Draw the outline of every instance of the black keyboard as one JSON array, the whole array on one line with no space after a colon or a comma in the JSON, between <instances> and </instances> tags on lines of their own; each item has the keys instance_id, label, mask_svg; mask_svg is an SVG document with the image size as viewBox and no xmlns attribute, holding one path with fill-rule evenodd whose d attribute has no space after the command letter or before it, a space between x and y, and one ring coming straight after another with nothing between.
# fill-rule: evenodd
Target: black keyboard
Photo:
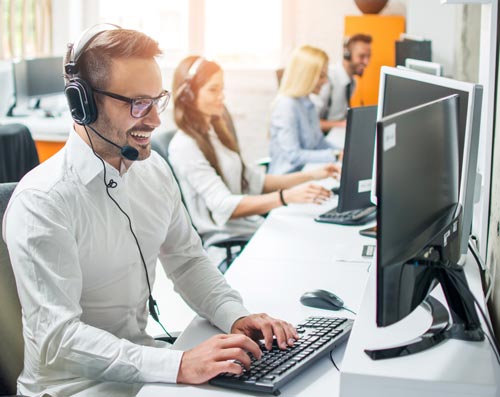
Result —
<instances>
[{"instance_id":1,"label":"black keyboard","mask_svg":"<svg viewBox=\"0 0 500 397\"><path fill-rule=\"evenodd\" d=\"M263 353L260 360L252 359L251 368L238 375L227 373L222 374L210 380L209 384L225 387L260 392L271 393L276 395L280 394L279 388L294 378L313 363L327 354L337 346L347 340L354 320L343 318L319 317L310 317L296 327L300 336L299 340L295 342L294 346L281 351L274 341L271 352L262 346Z\"/></svg>"},{"instance_id":2,"label":"black keyboard","mask_svg":"<svg viewBox=\"0 0 500 397\"><path fill-rule=\"evenodd\" d=\"M366 223L376 218L376 206L371 206L366 208L355 210L342 212L338 212L336 207L329 211L318 216L315 220L319 222L346 225L361 225Z\"/></svg>"}]
</instances>

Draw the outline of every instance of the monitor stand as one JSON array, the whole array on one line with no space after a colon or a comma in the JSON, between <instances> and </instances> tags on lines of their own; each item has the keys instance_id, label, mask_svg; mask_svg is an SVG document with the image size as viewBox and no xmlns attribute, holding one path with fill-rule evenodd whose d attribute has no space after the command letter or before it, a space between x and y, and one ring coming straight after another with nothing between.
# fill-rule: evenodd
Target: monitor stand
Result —
<instances>
[{"instance_id":1,"label":"monitor stand","mask_svg":"<svg viewBox=\"0 0 500 397\"><path fill-rule=\"evenodd\" d=\"M436 268L436 278L440 281L451 312L452 320L450 324L450 316L447 308L440 301L429 295L421 305L430 312L432 319L432 324L426 332L417 338L402 345L376 350L365 349L365 353L374 360L399 357L417 353L430 348L448 339L457 339L469 341L483 341L484 337L467 282L462 267L445 268L441 266Z\"/></svg>"}]
</instances>

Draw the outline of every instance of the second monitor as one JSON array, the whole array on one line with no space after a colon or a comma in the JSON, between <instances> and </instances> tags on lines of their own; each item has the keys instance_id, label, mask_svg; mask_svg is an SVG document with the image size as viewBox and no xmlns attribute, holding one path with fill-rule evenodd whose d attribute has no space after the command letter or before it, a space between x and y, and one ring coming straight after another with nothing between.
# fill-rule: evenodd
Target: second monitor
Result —
<instances>
[{"instance_id":1,"label":"second monitor","mask_svg":"<svg viewBox=\"0 0 500 397\"><path fill-rule=\"evenodd\" d=\"M377 106L367 106L365 107L349 108L347 116L347 123L339 193L339 199L337 207L319 216L316 221L321 222L348 225L361 225L375 219L377 209L371 204L370 196L372 181L372 157L374 149L374 143L376 124Z\"/></svg>"}]
</instances>

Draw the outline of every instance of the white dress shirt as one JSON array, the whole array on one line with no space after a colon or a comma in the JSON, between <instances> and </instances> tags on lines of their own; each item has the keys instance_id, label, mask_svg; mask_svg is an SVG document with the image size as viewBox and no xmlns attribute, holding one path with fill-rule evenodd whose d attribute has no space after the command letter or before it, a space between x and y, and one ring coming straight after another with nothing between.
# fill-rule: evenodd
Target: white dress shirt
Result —
<instances>
[{"instance_id":1,"label":"white dress shirt","mask_svg":"<svg viewBox=\"0 0 500 397\"><path fill-rule=\"evenodd\" d=\"M224 180L219 176L200 150L193 138L179 130L175 135L169 146L169 160L179 181L184 198L194 224L202 237L206 246L217 240L234 236L253 234L262 223L264 219L260 216L252 216L230 219L232 214L245 194L258 195L263 193L265 173L246 165L245 170L245 176L248 182L248 192L242 192L241 185L242 163L238 154L224 146L212 129L208 134L215 151Z\"/></svg>"},{"instance_id":2,"label":"white dress shirt","mask_svg":"<svg viewBox=\"0 0 500 397\"><path fill-rule=\"evenodd\" d=\"M148 291L145 271L126 218L107 195L103 180L103 167L90 148L75 132L71 131L66 145L62 150L26 175L15 190L4 217L4 239L7 243L22 307L23 331L25 346L24 368L18 380L18 393L37 396L47 393L53 396L86 395L85 391L104 381L134 383L157 382L175 382L183 353L163 347L145 332L148 315L147 305ZM127 171L123 166L121 172L106 163L107 180L113 179L117 185L108 191L130 217L147 265L150 282L154 284L156 263L158 256L175 288L192 308L227 333L235 320L248 314L238 293L230 288L223 277L209 262L180 199L179 192L168 165L153 151L148 159L132 163ZM168 330L168 318L163 318L164 324Z\"/></svg>"},{"instance_id":3,"label":"white dress shirt","mask_svg":"<svg viewBox=\"0 0 500 397\"><path fill-rule=\"evenodd\" d=\"M336 120L344 120L347 115L347 110L349 106L346 93L347 85L351 83L350 93L351 98L355 88L355 80L350 77L346 71L342 63L336 63L329 73L329 81L322 86L319 93L320 101L316 97L313 101L317 107L321 119Z\"/></svg>"}]
</instances>

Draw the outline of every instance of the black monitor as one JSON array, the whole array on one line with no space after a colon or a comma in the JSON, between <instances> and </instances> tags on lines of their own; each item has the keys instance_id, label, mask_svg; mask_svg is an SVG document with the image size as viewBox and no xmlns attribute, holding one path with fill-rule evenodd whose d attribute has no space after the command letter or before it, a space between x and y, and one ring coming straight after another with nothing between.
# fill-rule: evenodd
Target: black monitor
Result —
<instances>
[{"instance_id":1,"label":"black monitor","mask_svg":"<svg viewBox=\"0 0 500 397\"><path fill-rule=\"evenodd\" d=\"M467 251L467 246L472 224L473 209L480 126L480 116L482 101L482 89L480 85L412 71L388 67L382 67L381 72L377 121L387 116L437 99L456 94L458 95L458 133L459 155L459 175L460 179L459 202L463 209L463 231L460 244L463 260ZM372 188L372 202L376 203L376 189Z\"/></svg>"},{"instance_id":2,"label":"black monitor","mask_svg":"<svg viewBox=\"0 0 500 397\"><path fill-rule=\"evenodd\" d=\"M340 186L338 192L338 206L333 210L320 215L316 220L320 222L349 225L361 225L375 219L376 209L371 202L370 197L372 182L372 157L374 148L377 110L377 106L367 106L348 109L346 124L346 129Z\"/></svg>"},{"instance_id":3,"label":"black monitor","mask_svg":"<svg viewBox=\"0 0 500 397\"><path fill-rule=\"evenodd\" d=\"M405 60L408 58L416 59L424 61L432 61L432 55L431 40L419 40L403 39L405 40L395 41L395 53L396 65L405 66Z\"/></svg>"},{"instance_id":4,"label":"black monitor","mask_svg":"<svg viewBox=\"0 0 500 397\"><path fill-rule=\"evenodd\" d=\"M12 65L15 96L15 102L9 111L9 115L13 116L13 111L14 107L28 109L31 100L36 100L36 107L38 107L40 99L51 96L64 94L63 63L63 57L45 57L43 58L36 58L14 61Z\"/></svg>"},{"instance_id":5,"label":"black monitor","mask_svg":"<svg viewBox=\"0 0 500 397\"><path fill-rule=\"evenodd\" d=\"M347 114L345 143L339 194L339 198L337 210L343 212L365 208L372 205L370 200L372 169L371 155L374 149L374 141L376 126L377 106L368 106L349 109Z\"/></svg>"},{"instance_id":6,"label":"black monitor","mask_svg":"<svg viewBox=\"0 0 500 397\"><path fill-rule=\"evenodd\" d=\"M463 292L467 285L462 266L457 265L460 258L460 233L461 207L459 203L459 163L457 111L459 104L459 95L453 95L383 118L377 125L377 194L378 200L377 223L377 288L376 321L378 326L387 326L403 319L425 300L433 316L433 324L426 334L403 346L367 352L373 359L388 358L415 353L435 345L448 337L470 340L484 340L472 298ZM451 324L446 307L428 295L440 281L453 319Z\"/></svg>"}]
</instances>

